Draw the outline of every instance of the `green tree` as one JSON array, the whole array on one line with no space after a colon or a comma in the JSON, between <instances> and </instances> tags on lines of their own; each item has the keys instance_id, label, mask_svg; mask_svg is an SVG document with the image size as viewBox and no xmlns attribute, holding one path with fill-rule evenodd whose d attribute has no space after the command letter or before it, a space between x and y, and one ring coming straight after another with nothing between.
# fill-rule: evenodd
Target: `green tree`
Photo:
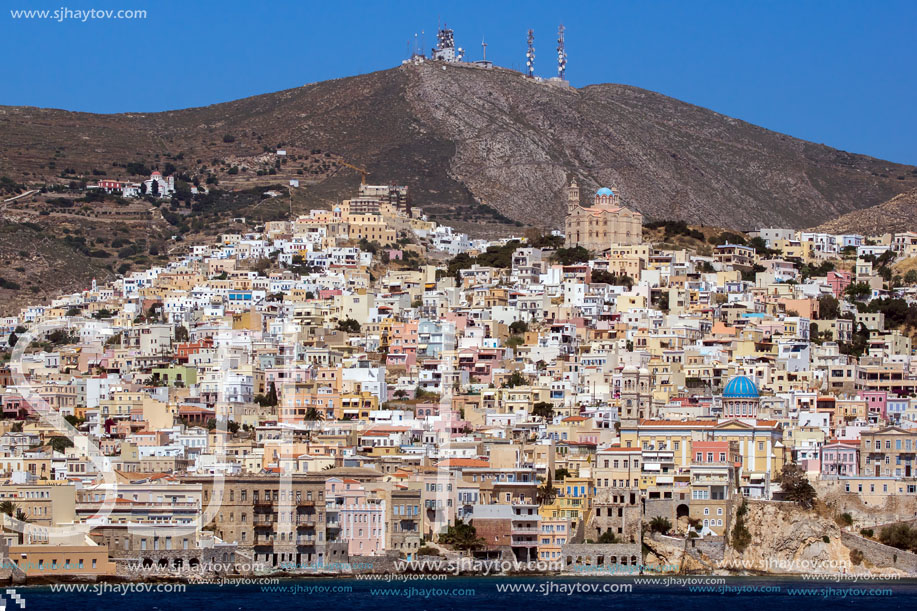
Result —
<instances>
[{"instance_id":1,"label":"green tree","mask_svg":"<svg viewBox=\"0 0 917 611\"><path fill-rule=\"evenodd\" d=\"M816 491L809 481L802 467L795 463L786 463L783 468L780 477L780 483L786 500L794 502L803 507L808 509L813 507L816 497Z\"/></svg>"},{"instance_id":2,"label":"green tree","mask_svg":"<svg viewBox=\"0 0 917 611\"><path fill-rule=\"evenodd\" d=\"M618 540L612 531L610 530L611 529L607 530L599 536L596 542L599 544L613 544L618 543Z\"/></svg>"},{"instance_id":3,"label":"green tree","mask_svg":"<svg viewBox=\"0 0 917 611\"><path fill-rule=\"evenodd\" d=\"M337 327L338 330L349 333L359 333L361 327L358 321L348 318L349 319L342 320L338 322Z\"/></svg>"},{"instance_id":4,"label":"green tree","mask_svg":"<svg viewBox=\"0 0 917 611\"><path fill-rule=\"evenodd\" d=\"M69 414L63 417L69 424L75 427L82 425L86 420L78 418L71 414Z\"/></svg>"},{"instance_id":5,"label":"green tree","mask_svg":"<svg viewBox=\"0 0 917 611\"><path fill-rule=\"evenodd\" d=\"M507 378L503 386L505 388L512 388L518 386L522 386L528 384L528 380L525 375L518 371L513 371L511 375Z\"/></svg>"},{"instance_id":6,"label":"green tree","mask_svg":"<svg viewBox=\"0 0 917 611\"><path fill-rule=\"evenodd\" d=\"M904 523L899 523L882 528L879 534L879 539L883 544L904 550L912 551L917 550L917 530Z\"/></svg>"},{"instance_id":7,"label":"green tree","mask_svg":"<svg viewBox=\"0 0 917 611\"><path fill-rule=\"evenodd\" d=\"M557 490L553 485L551 476L549 472L546 482L536 490L536 499L539 505L545 505L553 503L557 496Z\"/></svg>"},{"instance_id":8,"label":"green tree","mask_svg":"<svg viewBox=\"0 0 917 611\"><path fill-rule=\"evenodd\" d=\"M276 406L278 403L278 396L276 387L275 382L271 381L269 385L268 392L266 396L264 405L269 406Z\"/></svg>"},{"instance_id":9,"label":"green tree","mask_svg":"<svg viewBox=\"0 0 917 611\"><path fill-rule=\"evenodd\" d=\"M309 407L304 416L305 421L320 421L324 420L324 415L321 411L314 407Z\"/></svg>"},{"instance_id":10,"label":"green tree","mask_svg":"<svg viewBox=\"0 0 917 611\"><path fill-rule=\"evenodd\" d=\"M862 282L858 283L851 283L846 289L844 293L854 300L859 300L867 297L872 294L872 289L867 283Z\"/></svg>"},{"instance_id":11,"label":"green tree","mask_svg":"<svg viewBox=\"0 0 917 611\"><path fill-rule=\"evenodd\" d=\"M656 516L651 519L649 523L649 529L653 532L664 534L672 530L672 524L668 519L661 516Z\"/></svg>"},{"instance_id":12,"label":"green tree","mask_svg":"<svg viewBox=\"0 0 917 611\"><path fill-rule=\"evenodd\" d=\"M48 439L48 443L54 451L62 453L68 448L74 445L72 441L68 437L62 436L54 436Z\"/></svg>"},{"instance_id":13,"label":"green tree","mask_svg":"<svg viewBox=\"0 0 917 611\"><path fill-rule=\"evenodd\" d=\"M532 411L532 415L548 420L552 419L554 414L553 404L541 401L534 403Z\"/></svg>"},{"instance_id":14,"label":"green tree","mask_svg":"<svg viewBox=\"0 0 917 611\"><path fill-rule=\"evenodd\" d=\"M515 321L510 324L509 330L512 334L516 335L525 333L528 329L527 322L519 320L520 321Z\"/></svg>"},{"instance_id":15,"label":"green tree","mask_svg":"<svg viewBox=\"0 0 917 611\"><path fill-rule=\"evenodd\" d=\"M484 546L484 540L478 537L474 526L459 519L454 526L449 526L446 532L439 536L439 542L460 551L470 551L478 549Z\"/></svg>"},{"instance_id":16,"label":"green tree","mask_svg":"<svg viewBox=\"0 0 917 611\"><path fill-rule=\"evenodd\" d=\"M904 282L909 285L917 284L917 269L911 269L906 272L904 276Z\"/></svg>"},{"instance_id":17,"label":"green tree","mask_svg":"<svg viewBox=\"0 0 917 611\"><path fill-rule=\"evenodd\" d=\"M187 328L180 324L175 330L175 340L178 342L187 342L189 339L189 333Z\"/></svg>"},{"instance_id":18,"label":"green tree","mask_svg":"<svg viewBox=\"0 0 917 611\"><path fill-rule=\"evenodd\" d=\"M577 263L587 262L591 259L591 254L588 250L581 246L576 246L569 248L560 248L555 251L551 258L554 262L564 265L571 265Z\"/></svg>"},{"instance_id":19,"label":"green tree","mask_svg":"<svg viewBox=\"0 0 917 611\"><path fill-rule=\"evenodd\" d=\"M839 301L831 295L824 295L818 298L819 310L819 319L824 320L830 320L838 318L840 315Z\"/></svg>"},{"instance_id":20,"label":"green tree","mask_svg":"<svg viewBox=\"0 0 917 611\"><path fill-rule=\"evenodd\" d=\"M746 525L745 520L748 508L744 498L742 503L738 508L736 512L736 519L734 525L730 542L733 548L742 553L751 542L751 534Z\"/></svg>"}]
</instances>

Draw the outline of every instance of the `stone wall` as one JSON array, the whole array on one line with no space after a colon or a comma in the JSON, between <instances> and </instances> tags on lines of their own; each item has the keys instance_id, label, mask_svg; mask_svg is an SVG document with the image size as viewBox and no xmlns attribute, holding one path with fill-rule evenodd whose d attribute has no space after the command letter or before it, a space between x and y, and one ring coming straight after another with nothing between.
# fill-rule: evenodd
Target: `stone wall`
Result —
<instances>
[{"instance_id":1,"label":"stone wall","mask_svg":"<svg viewBox=\"0 0 917 611\"><path fill-rule=\"evenodd\" d=\"M662 517L670 521L673 526L676 524L676 501L673 499L646 499L644 506L644 521L649 522L655 517Z\"/></svg>"},{"instance_id":2,"label":"stone wall","mask_svg":"<svg viewBox=\"0 0 917 611\"><path fill-rule=\"evenodd\" d=\"M714 560L718 563L722 563L724 557L726 545L726 541L725 537L710 536L708 537L693 539L689 539L686 548L687 553L698 558L710 559Z\"/></svg>"},{"instance_id":3,"label":"stone wall","mask_svg":"<svg viewBox=\"0 0 917 611\"><path fill-rule=\"evenodd\" d=\"M642 563L642 547L640 543L629 543L625 544L569 544L562 546L562 560L565 571L586 572L592 571L599 572L625 572L624 567L639 567Z\"/></svg>"},{"instance_id":4,"label":"stone wall","mask_svg":"<svg viewBox=\"0 0 917 611\"><path fill-rule=\"evenodd\" d=\"M895 521L905 516L917 516L917 496L910 494L900 494L895 491L884 494L870 494L871 500L865 500L856 492L846 492L844 486L846 480L828 479L818 479L814 484L818 497L839 514L848 513L854 518L854 522L857 529Z\"/></svg>"},{"instance_id":5,"label":"stone wall","mask_svg":"<svg viewBox=\"0 0 917 611\"><path fill-rule=\"evenodd\" d=\"M216 547L181 550L145 550L139 552L140 556L135 558L112 558L116 565L116 574L120 577L135 579L200 576L210 576L220 574L249 574L257 571L257 567L238 554L235 545L221 545Z\"/></svg>"},{"instance_id":6,"label":"stone wall","mask_svg":"<svg viewBox=\"0 0 917 611\"><path fill-rule=\"evenodd\" d=\"M860 551L868 563L881 568L892 568L904 571L910 575L917 575L917 554L898 549L848 532L841 532L841 541L847 548Z\"/></svg>"}]
</instances>

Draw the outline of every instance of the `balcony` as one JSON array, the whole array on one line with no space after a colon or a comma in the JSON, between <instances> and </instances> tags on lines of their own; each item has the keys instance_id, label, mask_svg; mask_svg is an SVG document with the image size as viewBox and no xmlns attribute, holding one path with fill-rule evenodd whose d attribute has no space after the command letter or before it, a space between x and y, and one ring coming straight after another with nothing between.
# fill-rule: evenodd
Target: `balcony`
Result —
<instances>
[{"instance_id":1,"label":"balcony","mask_svg":"<svg viewBox=\"0 0 917 611\"><path fill-rule=\"evenodd\" d=\"M525 536L527 535L532 536L536 536L541 534L540 528L534 527L530 528L513 528L510 535L514 537L518 535L521 536Z\"/></svg>"},{"instance_id":2,"label":"balcony","mask_svg":"<svg viewBox=\"0 0 917 611\"><path fill-rule=\"evenodd\" d=\"M316 536L301 536L296 538L296 545L314 545L316 541Z\"/></svg>"},{"instance_id":3,"label":"balcony","mask_svg":"<svg viewBox=\"0 0 917 611\"><path fill-rule=\"evenodd\" d=\"M255 498L253 501L253 505L257 507L268 507L273 505L275 502L271 499L264 499Z\"/></svg>"},{"instance_id":4,"label":"balcony","mask_svg":"<svg viewBox=\"0 0 917 611\"><path fill-rule=\"evenodd\" d=\"M515 535L511 537L511 546L516 547L538 547L538 541L537 537L529 539L530 538L517 538Z\"/></svg>"}]
</instances>

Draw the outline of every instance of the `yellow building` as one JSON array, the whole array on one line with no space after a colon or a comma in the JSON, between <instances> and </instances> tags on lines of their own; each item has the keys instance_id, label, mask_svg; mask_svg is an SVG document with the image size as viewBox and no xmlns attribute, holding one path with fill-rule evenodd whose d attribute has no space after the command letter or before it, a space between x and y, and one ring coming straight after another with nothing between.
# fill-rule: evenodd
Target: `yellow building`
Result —
<instances>
[{"instance_id":1,"label":"yellow building","mask_svg":"<svg viewBox=\"0 0 917 611\"><path fill-rule=\"evenodd\" d=\"M772 477L784 467L785 455L781 426L774 420L729 419L717 422L713 420L641 420L636 423L624 421L620 430L621 445L626 448L635 448L673 451L674 466L677 472L687 472L691 465L691 442L696 441L736 441L742 461L740 484L750 496L766 496Z\"/></svg>"},{"instance_id":2,"label":"yellow building","mask_svg":"<svg viewBox=\"0 0 917 611\"><path fill-rule=\"evenodd\" d=\"M543 520L550 520L565 519L570 521L571 532L576 530L579 524L587 517L592 505L594 486L592 478L584 477L569 477L554 485L557 495L551 503L543 504L539 509L539 514Z\"/></svg>"}]
</instances>

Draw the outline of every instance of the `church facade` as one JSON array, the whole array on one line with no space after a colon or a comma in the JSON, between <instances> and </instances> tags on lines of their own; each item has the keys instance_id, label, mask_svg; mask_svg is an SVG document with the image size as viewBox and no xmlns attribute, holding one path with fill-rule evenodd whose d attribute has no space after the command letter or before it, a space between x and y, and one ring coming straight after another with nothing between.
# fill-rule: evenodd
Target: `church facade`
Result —
<instances>
[{"instance_id":1,"label":"church facade","mask_svg":"<svg viewBox=\"0 0 917 611\"><path fill-rule=\"evenodd\" d=\"M610 188L601 188L596 192L593 207L584 207L580 205L580 194L575 178L568 187L568 196L567 213L565 221L565 247L581 246L595 253L601 253L614 245L633 245L642 243L642 233L643 215L627 208L620 203L619 196Z\"/></svg>"}]
</instances>

